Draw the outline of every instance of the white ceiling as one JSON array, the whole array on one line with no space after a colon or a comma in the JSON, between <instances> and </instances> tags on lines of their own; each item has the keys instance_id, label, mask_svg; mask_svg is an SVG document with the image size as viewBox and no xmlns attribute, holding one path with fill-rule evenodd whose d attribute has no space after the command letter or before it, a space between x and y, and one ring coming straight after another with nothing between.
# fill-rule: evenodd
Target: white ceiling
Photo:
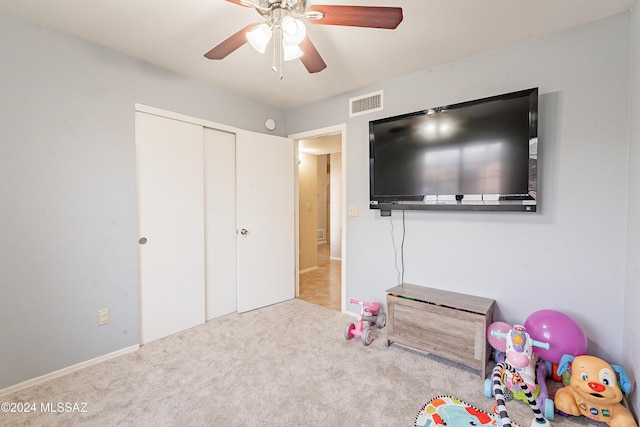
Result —
<instances>
[{"instance_id":1,"label":"white ceiling","mask_svg":"<svg viewBox=\"0 0 640 427\"><path fill-rule=\"evenodd\" d=\"M403 7L404 20L396 30L388 30L317 25L307 25L308 34L328 66L321 73L309 74L299 60L285 63L283 80L270 69L273 64L272 51L260 55L247 44L220 61L207 60L203 55L216 45L248 24L262 22L262 18L256 11L222 0L0 0L0 12L19 15L30 21L68 33L143 60L214 84L285 109L291 108L509 44L542 36L630 9L637 0L350 0L346 2L327 0L308 0L308 4L338 4Z\"/></svg>"}]
</instances>

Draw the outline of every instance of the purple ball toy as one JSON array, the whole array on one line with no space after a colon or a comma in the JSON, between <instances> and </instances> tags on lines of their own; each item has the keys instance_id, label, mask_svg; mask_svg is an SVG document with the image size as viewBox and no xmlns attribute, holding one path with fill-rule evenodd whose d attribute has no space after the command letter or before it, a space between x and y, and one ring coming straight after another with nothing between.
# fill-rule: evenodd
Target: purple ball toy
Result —
<instances>
[{"instance_id":1,"label":"purple ball toy","mask_svg":"<svg viewBox=\"0 0 640 427\"><path fill-rule=\"evenodd\" d=\"M569 354L575 356L585 354L587 347L587 338L583 331L576 321L567 315L561 312L553 310L541 310L533 313L527 318L524 325L531 338L543 342L547 342L550 346L549 351L539 347L534 347L533 351L543 360L556 364L560 362L561 357L565 354Z\"/></svg>"}]
</instances>

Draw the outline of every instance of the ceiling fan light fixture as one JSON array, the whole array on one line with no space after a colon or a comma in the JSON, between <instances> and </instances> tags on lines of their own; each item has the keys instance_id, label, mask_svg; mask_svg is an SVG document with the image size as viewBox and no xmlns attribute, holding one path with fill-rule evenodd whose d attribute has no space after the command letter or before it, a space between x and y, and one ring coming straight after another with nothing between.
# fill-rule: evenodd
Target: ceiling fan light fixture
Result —
<instances>
[{"instance_id":1,"label":"ceiling fan light fixture","mask_svg":"<svg viewBox=\"0 0 640 427\"><path fill-rule=\"evenodd\" d=\"M283 61L289 61L300 58L304 53L301 49L297 44L288 44L283 40Z\"/></svg>"},{"instance_id":2,"label":"ceiling fan light fixture","mask_svg":"<svg viewBox=\"0 0 640 427\"><path fill-rule=\"evenodd\" d=\"M269 42L272 36L272 29L268 24L264 23L257 26L247 33L246 36L248 42L254 49L260 53L264 53Z\"/></svg>"},{"instance_id":3,"label":"ceiling fan light fixture","mask_svg":"<svg viewBox=\"0 0 640 427\"><path fill-rule=\"evenodd\" d=\"M403 12L401 7L368 6L355 6L314 4L307 9L307 0L225 0L228 2L255 9L267 22L260 24L249 24L220 43L204 55L208 59L221 60L248 42L258 53L264 53L271 40L275 36L273 44L273 71L282 70L283 61L299 58L309 73L317 73L328 67L307 34L304 20L317 25L340 26L385 29L395 29L403 20ZM280 78L284 77L280 71Z\"/></svg>"},{"instance_id":4,"label":"ceiling fan light fixture","mask_svg":"<svg viewBox=\"0 0 640 427\"><path fill-rule=\"evenodd\" d=\"M298 45L305 39L306 35L306 28L303 22L288 15L282 19L281 24L283 32L283 38L285 42L290 45Z\"/></svg>"}]
</instances>

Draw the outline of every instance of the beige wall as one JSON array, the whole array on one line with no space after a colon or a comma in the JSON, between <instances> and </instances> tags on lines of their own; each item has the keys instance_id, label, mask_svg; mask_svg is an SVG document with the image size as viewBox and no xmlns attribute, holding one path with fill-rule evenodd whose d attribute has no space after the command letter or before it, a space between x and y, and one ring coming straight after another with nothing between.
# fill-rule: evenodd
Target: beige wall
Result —
<instances>
[{"instance_id":1,"label":"beige wall","mask_svg":"<svg viewBox=\"0 0 640 427\"><path fill-rule=\"evenodd\" d=\"M318 199L317 208L317 230L323 229L325 232L325 236L324 241L328 241L330 236L329 209L329 191L328 193L329 177L327 171L329 156L327 155L317 155L317 201Z\"/></svg>"},{"instance_id":2,"label":"beige wall","mask_svg":"<svg viewBox=\"0 0 640 427\"><path fill-rule=\"evenodd\" d=\"M301 272L317 267L317 248L316 235L318 218L317 185L317 160L315 155L304 153L300 153L299 174L299 268Z\"/></svg>"},{"instance_id":3,"label":"beige wall","mask_svg":"<svg viewBox=\"0 0 640 427\"><path fill-rule=\"evenodd\" d=\"M329 221L331 225L330 230L330 258L336 260L342 260L342 231L341 214L342 210L341 201L342 163L342 153L332 153L329 160L331 169L330 180L330 203L331 209Z\"/></svg>"}]
</instances>

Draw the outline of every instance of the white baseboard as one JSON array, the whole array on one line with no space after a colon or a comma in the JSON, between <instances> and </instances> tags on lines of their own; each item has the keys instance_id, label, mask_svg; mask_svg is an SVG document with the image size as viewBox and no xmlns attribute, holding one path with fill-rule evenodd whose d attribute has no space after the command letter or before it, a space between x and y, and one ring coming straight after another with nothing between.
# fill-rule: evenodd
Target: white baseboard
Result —
<instances>
[{"instance_id":1,"label":"white baseboard","mask_svg":"<svg viewBox=\"0 0 640 427\"><path fill-rule=\"evenodd\" d=\"M135 345L104 355L55 371L26 381L0 390L0 397L25 389L29 387L43 383L50 380L87 367L98 364L100 363L131 352L137 351L140 347L139 345Z\"/></svg>"}]
</instances>

